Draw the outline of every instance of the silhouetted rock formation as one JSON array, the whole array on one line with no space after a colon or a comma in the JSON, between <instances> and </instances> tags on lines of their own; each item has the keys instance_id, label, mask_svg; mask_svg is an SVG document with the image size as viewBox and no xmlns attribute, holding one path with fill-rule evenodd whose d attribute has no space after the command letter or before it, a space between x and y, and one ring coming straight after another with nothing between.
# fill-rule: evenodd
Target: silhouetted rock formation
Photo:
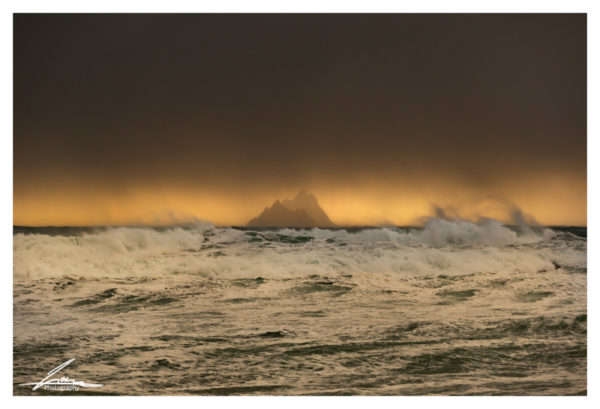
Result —
<instances>
[{"instance_id":1,"label":"silhouetted rock formation","mask_svg":"<svg viewBox=\"0 0 600 409\"><path fill-rule=\"evenodd\" d=\"M251 227L303 227L307 228L316 227L335 227L335 225L319 205L315 196L311 194L307 194L303 189L291 200L285 199L282 204L279 200L275 201L271 207L266 207L260 215L250 220L247 225Z\"/></svg>"}]
</instances>

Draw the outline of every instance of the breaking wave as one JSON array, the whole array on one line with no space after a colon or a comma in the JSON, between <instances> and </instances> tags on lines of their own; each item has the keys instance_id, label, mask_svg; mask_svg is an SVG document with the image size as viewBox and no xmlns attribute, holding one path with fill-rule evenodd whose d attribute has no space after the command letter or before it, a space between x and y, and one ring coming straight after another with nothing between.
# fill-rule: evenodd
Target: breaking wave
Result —
<instances>
[{"instance_id":1,"label":"breaking wave","mask_svg":"<svg viewBox=\"0 0 600 409\"><path fill-rule=\"evenodd\" d=\"M102 392L129 395L168 394L344 394L417 395L454 394L477 395L553 395L586 394L587 336L587 309L586 228L507 226L489 219L476 223L445 219L430 219L423 228L273 229L218 228L208 225L163 228L137 227L93 228L14 228L14 394L34 393L17 385L36 379L42 368L53 368L58 355L72 354L92 369L96 380L109 379Z\"/></svg>"},{"instance_id":2,"label":"breaking wave","mask_svg":"<svg viewBox=\"0 0 600 409\"><path fill-rule=\"evenodd\" d=\"M35 278L68 276L82 278L105 277L132 277L174 274L194 274L225 277L272 276L312 273L318 274L355 273L429 274L434 273L468 274L483 271L537 271L554 268L555 264L585 267L585 241L544 228L512 228L490 218L476 224L468 221L432 218L421 228L303 229L276 229L262 230L214 227L208 224L157 229L148 227L118 227L63 233L38 231L16 232L14 236L14 278Z\"/></svg>"}]
</instances>

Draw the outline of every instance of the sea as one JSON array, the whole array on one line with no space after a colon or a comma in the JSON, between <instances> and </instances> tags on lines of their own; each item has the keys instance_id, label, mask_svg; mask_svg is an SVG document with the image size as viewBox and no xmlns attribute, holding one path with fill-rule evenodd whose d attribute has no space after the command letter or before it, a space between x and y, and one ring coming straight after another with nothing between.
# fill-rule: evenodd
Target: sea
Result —
<instances>
[{"instance_id":1,"label":"sea","mask_svg":"<svg viewBox=\"0 0 600 409\"><path fill-rule=\"evenodd\" d=\"M13 395L505 395L587 395L587 229L583 227L509 226L489 218L478 222L432 218L422 227L383 227L320 229L263 229L224 227L200 224L165 227L13 227Z\"/></svg>"}]
</instances>

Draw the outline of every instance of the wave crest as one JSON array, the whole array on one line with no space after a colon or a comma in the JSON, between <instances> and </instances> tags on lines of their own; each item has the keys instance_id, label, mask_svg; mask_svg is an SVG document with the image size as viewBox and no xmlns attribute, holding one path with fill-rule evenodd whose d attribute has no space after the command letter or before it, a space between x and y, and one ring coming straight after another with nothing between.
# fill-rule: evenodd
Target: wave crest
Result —
<instances>
[{"instance_id":1,"label":"wave crest","mask_svg":"<svg viewBox=\"0 0 600 409\"><path fill-rule=\"evenodd\" d=\"M550 240L555 236L551 229L529 229L521 231L507 227L494 220L485 220L477 224L460 220L430 219L423 229L409 228L371 228L356 230L309 229L247 230L231 228L215 228L209 225L189 227L175 227L161 230L141 227L119 227L73 236L19 233L14 235L14 278L71 276L76 277L104 277L159 276L177 273L240 277L296 274L377 273L421 274L446 273L466 274L481 271L515 270L532 271L554 268L553 260L562 265L585 265L585 240L577 240L579 248L558 239Z\"/></svg>"}]
</instances>

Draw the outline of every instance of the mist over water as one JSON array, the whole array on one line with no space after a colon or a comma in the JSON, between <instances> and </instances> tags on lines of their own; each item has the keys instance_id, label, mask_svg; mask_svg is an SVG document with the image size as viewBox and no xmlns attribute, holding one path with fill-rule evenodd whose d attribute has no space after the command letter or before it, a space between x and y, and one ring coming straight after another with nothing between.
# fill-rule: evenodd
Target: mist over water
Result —
<instances>
[{"instance_id":1,"label":"mist over water","mask_svg":"<svg viewBox=\"0 0 600 409\"><path fill-rule=\"evenodd\" d=\"M165 228L127 227L72 229L14 228L14 383L38 381L52 368L72 357L77 359L64 374L106 385L93 393L138 394L398 394L402 395L447 394L556 395L585 393L587 343L586 268L586 228L509 227L491 218L476 223L439 217L430 219L423 228L299 229L219 228L206 224ZM15 385L14 394L29 394L32 390Z\"/></svg>"}]
</instances>

